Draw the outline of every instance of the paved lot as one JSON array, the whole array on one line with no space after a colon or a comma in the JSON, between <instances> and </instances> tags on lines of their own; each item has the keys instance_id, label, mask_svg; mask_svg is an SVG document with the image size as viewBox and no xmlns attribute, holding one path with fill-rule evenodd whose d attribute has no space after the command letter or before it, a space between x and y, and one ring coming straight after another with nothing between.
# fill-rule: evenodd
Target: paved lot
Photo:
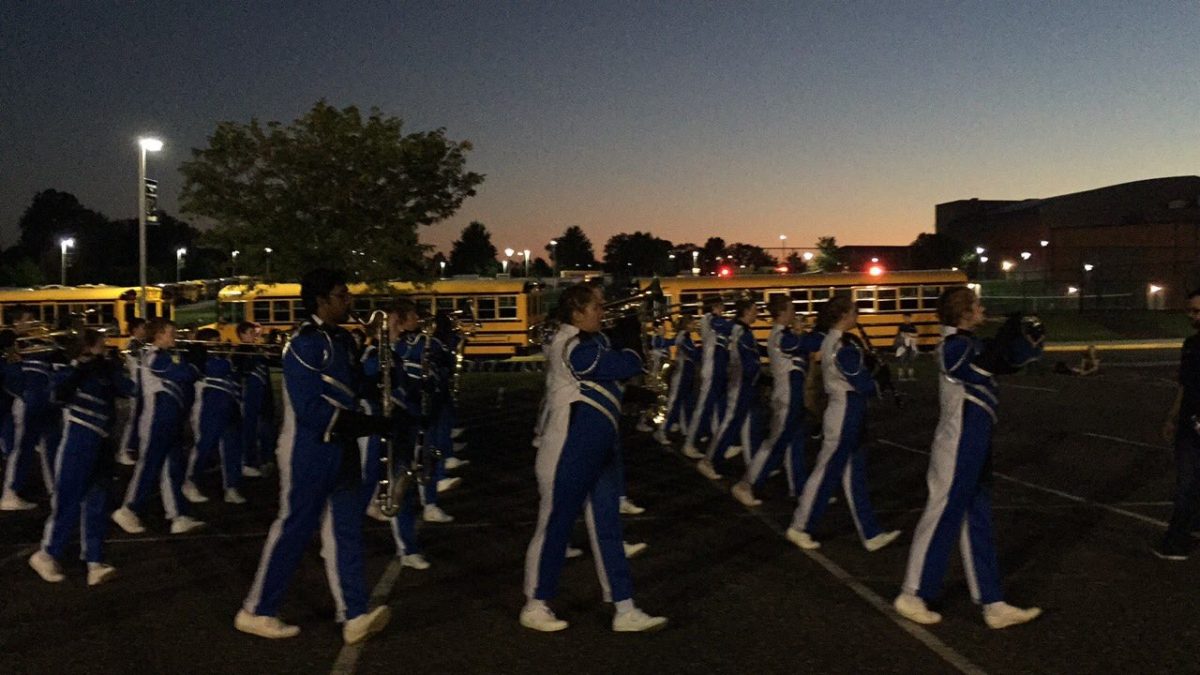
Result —
<instances>
[{"instance_id":1,"label":"paved lot","mask_svg":"<svg viewBox=\"0 0 1200 675\"><path fill-rule=\"evenodd\" d=\"M536 375L473 374L464 393L472 464L461 471L465 485L443 499L455 523L422 528L433 569L397 571L389 535L375 523L368 524L367 577L396 613L390 630L359 649L343 649L315 546L292 585L283 615L304 628L299 638L272 643L236 633L231 621L251 580L277 497L274 481L253 481L247 507L201 504L198 513L212 525L200 534L170 538L161 519L152 518L146 535L113 534L108 549L122 579L95 589L85 587L82 568L70 567L68 581L54 586L41 582L26 565L47 511L0 515L0 645L6 673L236 673L421 672L551 673L786 672L1005 673L1200 672L1195 647L1200 641L1194 585L1200 562L1163 563L1146 552L1167 517L1173 477L1171 455L1156 433L1173 388L1169 353L1143 352L1106 360L1105 374L1092 378L1021 374L1005 381L996 444L995 516L1006 589L1013 604L1039 604L1047 613L1035 623L1002 631L987 630L969 599L957 561L947 582L943 623L925 630L890 612L924 495L924 472L935 413L935 383L927 361L903 411L885 403L872 409L871 473L874 501L884 525L906 530L899 544L870 555L857 544L844 506L832 506L817 553L806 554L781 539L792 509L780 477L771 481L762 508L747 510L691 468L689 462L637 434L626 437L629 493L648 512L625 520L627 540L649 542L650 549L633 563L637 600L645 609L671 617L667 631L649 635L611 634L590 558L569 562L556 610L573 625L561 634L535 634L518 626L523 555L537 510L529 432L541 385Z\"/></svg>"}]
</instances>

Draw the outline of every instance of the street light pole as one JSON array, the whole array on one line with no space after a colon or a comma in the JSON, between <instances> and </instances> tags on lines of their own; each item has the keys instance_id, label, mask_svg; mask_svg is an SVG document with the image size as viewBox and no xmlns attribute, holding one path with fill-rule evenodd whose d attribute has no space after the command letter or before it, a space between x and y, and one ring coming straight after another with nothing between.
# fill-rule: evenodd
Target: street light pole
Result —
<instances>
[{"instance_id":1,"label":"street light pole","mask_svg":"<svg viewBox=\"0 0 1200 675\"><path fill-rule=\"evenodd\" d=\"M558 261L556 252L556 248L558 243L557 240L552 239L549 243L551 247L552 268L553 278L555 279L555 283L557 286L558 270Z\"/></svg>"},{"instance_id":2,"label":"street light pole","mask_svg":"<svg viewBox=\"0 0 1200 675\"><path fill-rule=\"evenodd\" d=\"M163 144L161 140L149 137L143 137L138 140L139 148L138 207L139 239L139 280L140 284L139 307L139 316L146 319L147 255L146 206L146 153L161 151Z\"/></svg>"},{"instance_id":3,"label":"street light pole","mask_svg":"<svg viewBox=\"0 0 1200 675\"><path fill-rule=\"evenodd\" d=\"M525 277L528 278L530 277L530 250L526 248L523 252L525 260Z\"/></svg>"},{"instance_id":4,"label":"street light pole","mask_svg":"<svg viewBox=\"0 0 1200 675\"><path fill-rule=\"evenodd\" d=\"M237 258L240 253L240 250L232 250L231 255L232 261L231 276L235 277L237 276L236 267L237 262Z\"/></svg>"},{"instance_id":5,"label":"street light pole","mask_svg":"<svg viewBox=\"0 0 1200 675\"><path fill-rule=\"evenodd\" d=\"M64 238L60 240L61 262L61 277L60 281L61 285L66 286L67 282L67 264L66 259L68 249L74 248L75 242L75 238Z\"/></svg>"},{"instance_id":6,"label":"street light pole","mask_svg":"<svg viewBox=\"0 0 1200 675\"><path fill-rule=\"evenodd\" d=\"M184 246L176 249L176 255L177 259L176 264L177 278L176 280L178 284L181 280L182 259L187 254L187 250Z\"/></svg>"},{"instance_id":7,"label":"street light pole","mask_svg":"<svg viewBox=\"0 0 1200 675\"><path fill-rule=\"evenodd\" d=\"M266 255L266 264L265 275L268 281L270 281L271 277L270 265L271 261L271 254L273 253L273 249L270 247L265 247L264 251Z\"/></svg>"}]
</instances>

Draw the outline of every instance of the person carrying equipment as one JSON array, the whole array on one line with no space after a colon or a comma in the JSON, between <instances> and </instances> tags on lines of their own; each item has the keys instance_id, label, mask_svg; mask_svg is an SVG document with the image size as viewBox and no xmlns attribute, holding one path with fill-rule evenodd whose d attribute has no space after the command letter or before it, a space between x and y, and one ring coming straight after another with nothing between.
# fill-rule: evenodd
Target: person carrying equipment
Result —
<instances>
[{"instance_id":1,"label":"person carrying equipment","mask_svg":"<svg viewBox=\"0 0 1200 675\"><path fill-rule=\"evenodd\" d=\"M719 295L706 296L703 302L704 315L699 319L702 344L700 375L700 389L697 396L695 413L688 428L682 454L693 459L702 459L707 456L696 448L696 443L714 433L726 413L729 354L729 338L734 324L723 316L724 302Z\"/></svg>"},{"instance_id":2,"label":"person carrying equipment","mask_svg":"<svg viewBox=\"0 0 1200 675\"><path fill-rule=\"evenodd\" d=\"M751 408L757 393L756 384L761 368L759 347L750 328L757 316L757 307L753 300L743 299L735 302L735 322L730 335L730 356L726 414L710 442L706 457L696 464L697 470L711 480L719 480L726 461L725 453L740 438L744 454L748 457L753 450L754 416Z\"/></svg>"}]
</instances>

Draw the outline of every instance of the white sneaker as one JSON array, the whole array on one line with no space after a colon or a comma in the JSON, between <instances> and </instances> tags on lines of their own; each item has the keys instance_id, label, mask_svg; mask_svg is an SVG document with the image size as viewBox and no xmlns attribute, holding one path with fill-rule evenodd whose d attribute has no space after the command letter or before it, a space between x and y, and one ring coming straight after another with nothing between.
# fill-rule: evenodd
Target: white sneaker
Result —
<instances>
[{"instance_id":1,"label":"white sneaker","mask_svg":"<svg viewBox=\"0 0 1200 675\"><path fill-rule=\"evenodd\" d=\"M388 606L382 606L347 621L343 628L343 636L345 644L357 644L382 631L390 621L391 611Z\"/></svg>"},{"instance_id":2,"label":"white sneaker","mask_svg":"<svg viewBox=\"0 0 1200 675\"><path fill-rule=\"evenodd\" d=\"M885 547L896 540L902 534L899 529L879 534L865 541L864 546L868 552L875 552Z\"/></svg>"},{"instance_id":3,"label":"white sneaker","mask_svg":"<svg viewBox=\"0 0 1200 675\"><path fill-rule=\"evenodd\" d=\"M39 550L29 557L28 562L30 566L45 582L56 583L63 581L65 577L59 564L54 558L43 550Z\"/></svg>"},{"instance_id":4,"label":"white sneaker","mask_svg":"<svg viewBox=\"0 0 1200 675\"><path fill-rule=\"evenodd\" d=\"M568 546L566 550L566 555L564 556L568 559L582 557L584 553L582 549L574 547Z\"/></svg>"},{"instance_id":5,"label":"white sneaker","mask_svg":"<svg viewBox=\"0 0 1200 675\"><path fill-rule=\"evenodd\" d=\"M181 487L181 492L186 499L192 503L205 503L210 500L202 494L195 484L190 481L185 481Z\"/></svg>"},{"instance_id":6,"label":"white sneaker","mask_svg":"<svg viewBox=\"0 0 1200 675\"><path fill-rule=\"evenodd\" d=\"M645 512L645 508L638 506L626 497L620 497L619 511L621 515L639 515Z\"/></svg>"},{"instance_id":7,"label":"white sneaker","mask_svg":"<svg viewBox=\"0 0 1200 675\"><path fill-rule=\"evenodd\" d=\"M111 519L123 530L127 533L132 534L143 533L145 529L136 513L126 506L123 506L113 512Z\"/></svg>"},{"instance_id":8,"label":"white sneaker","mask_svg":"<svg viewBox=\"0 0 1200 675\"><path fill-rule=\"evenodd\" d=\"M193 518L189 516L178 516L172 519L170 530L170 534L183 534L202 527L206 525L206 523Z\"/></svg>"},{"instance_id":9,"label":"white sneaker","mask_svg":"<svg viewBox=\"0 0 1200 675\"><path fill-rule=\"evenodd\" d=\"M94 586L99 585L111 580L116 577L117 569L111 565L100 563L89 563L88 567L87 582L89 586Z\"/></svg>"},{"instance_id":10,"label":"white sneaker","mask_svg":"<svg viewBox=\"0 0 1200 675\"><path fill-rule=\"evenodd\" d=\"M423 521L433 523L447 523L452 522L455 518L445 513L437 504L427 504L423 510Z\"/></svg>"},{"instance_id":11,"label":"white sneaker","mask_svg":"<svg viewBox=\"0 0 1200 675\"><path fill-rule=\"evenodd\" d=\"M382 522L388 522L390 519L382 513L377 502L372 500L369 504L366 510L366 515L375 520Z\"/></svg>"},{"instance_id":12,"label":"white sneaker","mask_svg":"<svg viewBox=\"0 0 1200 675\"><path fill-rule=\"evenodd\" d=\"M520 612L519 621L522 626L541 632L556 632L568 628L568 622L557 618L551 610L543 603L535 603L530 600Z\"/></svg>"},{"instance_id":13,"label":"white sneaker","mask_svg":"<svg viewBox=\"0 0 1200 675\"><path fill-rule=\"evenodd\" d=\"M903 617L919 624L930 625L939 623L942 619L941 615L928 609L924 600L917 596L902 592L893 602L893 607Z\"/></svg>"},{"instance_id":14,"label":"white sneaker","mask_svg":"<svg viewBox=\"0 0 1200 675\"><path fill-rule=\"evenodd\" d=\"M460 485L463 480L459 477L447 477L449 478L440 479L437 483L437 493L444 493L454 489Z\"/></svg>"},{"instance_id":15,"label":"white sneaker","mask_svg":"<svg viewBox=\"0 0 1200 675\"><path fill-rule=\"evenodd\" d=\"M416 553L414 554L401 555L401 567L409 567L418 570L426 570L432 566L422 554Z\"/></svg>"},{"instance_id":16,"label":"white sneaker","mask_svg":"<svg viewBox=\"0 0 1200 675\"><path fill-rule=\"evenodd\" d=\"M454 427L451 431L451 439L457 440L465 432L465 428L461 427Z\"/></svg>"},{"instance_id":17,"label":"white sneaker","mask_svg":"<svg viewBox=\"0 0 1200 675\"><path fill-rule=\"evenodd\" d=\"M711 462L706 458L697 462L696 467L697 471L711 480L719 480L723 477L716 472Z\"/></svg>"},{"instance_id":18,"label":"white sneaker","mask_svg":"<svg viewBox=\"0 0 1200 675\"><path fill-rule=\"evenodd\" d=\"M471 463L469 460L463 460L456 457L450 457L445 460L444 465L445 469L450 470L456 470Z\"/></svg>"},{"instance_id":19,"label":"white sneaker","mask_svg":"<svg viewBox=\"0 0 1200 675\"><path fill-rule=\"evenodd\" d=\"M243 477L258 478L263 476L263 472L258 468L246 465L243 465L242 469L242 473Z\"/></svg>"},{"instance_id":20,"label":"white sneaker","mask_svg":"<svg viewBox=\"0 0 1200 675\"><path fill-rule=\"evenodd\" d=\"M1037 618L1043 611L1039 608L1035 607L1024 609L1013 606L1002 601L985 605L983 609L983 615L985 622L990 628L999 629L1028 622Z\"/></svg>"},{"instance_id":21,"label":"white sneaker","mask_svg":"<svg viewBox=\"0 0 1200 675\"><path fill-rule=\"evenodd\" d=\"M230 504L245 504L247 501L243 495L235 488L227 488L224 493L224 502Z\"/></svg>"},{"instance_id":22,"label":"white sneaker","mask_svg":"<svg viewBox=\"0 0 1200 675\"><path fill-rule=\"evenodd\" d=\"M130 453L124 451L116 453L116 459L115 457L117 463L124 466L132 466L136 465L136 461Z\"/></svg>"},{"instance_id":23,"label":"white sneaker","mask_svg":"<svg viewBox=\"0 0 1200 675\"><path fill-rule=\"evenodd\" d=\"M17 494L10 492L6 492L0 500L0 511L21 511L33 509L37 507L36 503L24 500Z\"/></svg>"},{"instance_id":24,"label":"white sneaker","mask_svg":"<svg viewBox=\"0 0 1200 675\"><path fill-rule=\"evenodd\" d=\"M657 429L653 435L653 439L661 445L666 446L670 446L671 442L662 429Z\"/></svg>"},{"instance_id":25,"label":"white sneaker","mask_svg":"<svg viewBox=\"0 0 1200 675\"><path fill-rule=\"evenodd\" d=\"M660 630L668 624L668 618L651 616L639 609L635 608L629 611L615 614L612 624L612 629L616 632L650 632Z\"/></svg>"},{"instance_id":26,"label":"white sneaker","mask_svg":"<svg viewBox=\"0 0 1200 675\"><path fill-rule=\"evenodd\" d=\"M731 488L731 492L734 498L741 503L746 506L752 507L761 505L762 501L754 496L753 490L750 484L743 481L739 481Z\"/></svg>"},{"instance_id":27,"label":"white sneaker","mask_svg":"<svg viewBox=\"0 0 1200 675\"><path fill-rule=\"evenodd\" d=\"M821 544L812 538L810 534L790 527L786 533L786 538L791 542L800 548L806 550L814 550L820 548Z\"/></svg>"},{"instance_id":28,"label":"white sneaker","mask_svg":"<svg viewBox=\"0 0 1200 675\"><path fill-rule=\"evenodd\" d=\"M632 559L643 553L648 548L648 544L641 542L631 544L626 542L622 542L625 555L627 559Z\"/></svg>"},{"instance_id":29,"label":"white sneaker","mask_svg":"<svg viewBox=\"0 0 1200 675\"><path fill-rule=\"evenodd\" d=\"M647 433L653 431L653 427L644 420L640 420L636 426L636 430L640 432Z\"/></svg>"},{"instance_id":30,"label":"white sneaker","mask_svg":"<svg viewBox=\"0 0 1200 675\"><path fill-rule=\"evenodd\" d=\"M300 628L283 622L276 617L255 615L243 609L239 611L235 618L234 626L238 631L270 639L291 638L299 634Z\"/></svg>"},{"instance_id":31,"label":"white sneaker","mask_svg":"<svg viewBox=\"0 0 1200 675\"><path fill-rule=\"evenodd\" d=\"M702 459L706 457L704 453L700 451L693 445L685 443L681 451L684 456L693 459Z\"/></svg>"}]
</instances>

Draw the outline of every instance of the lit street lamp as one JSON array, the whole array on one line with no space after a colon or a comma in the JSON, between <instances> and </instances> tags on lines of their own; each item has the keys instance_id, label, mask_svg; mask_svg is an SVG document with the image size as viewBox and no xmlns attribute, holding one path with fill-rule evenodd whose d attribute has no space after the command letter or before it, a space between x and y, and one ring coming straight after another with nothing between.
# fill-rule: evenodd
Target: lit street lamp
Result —
<instances>
[{"instance_id":1,"label":"lit street lamp","mask_svg":"<svg viewBox=\"0 0 1200 675\"><path fill-rule=\"evenodd\" d=\"M444 278L445 276L446 261L442 260L444 261L439 261L440 272L440 276Z\"/></svg>"},{"instance_id":2,"label":"lit street lamp","mask_svg":"<svg viewBox=\"0 0 1200 675\"><path fill-rule=\"evenodd\" d=\"M231 276L237 277L236 265L237 263L237 258L240 253L240 250L234 250L231 252L232 264Z\"/></svg>"},{"instance_id":3,"label":"lit street lamp","mask_svg":"<svg viewBox=\"0 0 1200 675\"><path fill-rule=\"evenodd\" d=\"M1027 251L1020 252L1020 256L1022 260L1027 261L1031 258L1031 253Z\"/></svg>"},{"instance_id":4,"label":"lit street lamp","mask_svg":"<svg viewBox=\"0 0 1200 675\"><path fill-rule=\"evenodd\" d=\"M530 250L526 248L523 252L525 273L526 278L530 277Z\"/></svg>"},{"instance_id":5,"label":"lit street lamp","mask_svg":"<svg viewBox=\"0 0 1200 675\"><path fill-rule=\"evenodd\" d=\"M1050 241L1046 240L1040 240L1039 245L1044 248L1048 246Z\"/></svg>"},{"instance_id":6,"label":"lit street lamp","mask_svg":"<svg viewBox=\"0 0 1200 675\"><path fill-rule=\"evenodd\" d=\"M181 247L176 250L177 283L181 282L181 277L182 261L187 252L186 247Z\"/></svg>"},{"instance_id":7,"label":"lit street lamp","mask_svg":"<svg viewBox=\"0 0 1200 675\"><path fill-rule=\"evenodd\" d=\"M147 253L146 212L147 208L146 191L146 152L160 152L164 144L160 139L149 137L143 137L138 140L139 150L138 205L139 239L139 281L140 285L139 308L139 316L146 319Z\"/></svg>"},{"instance_id":8,"label":"lit street lamp","mask_svg":"<svg viewBox=\"0 0 1200 675\"><path fill-rule=\"evenodd\" d=\"M698 260L699 250L692 250L692 256L693 260L692 271L693 276L698 276L699 274Z\"/></svg>"},{"instance_id":9,"label":"lit street lamp","mask_svg":"<svg viewBox=\"0 0 1200 675\"><path fill-rule=\"evenodd\" d=\"M507 274L507 268L511 258L515 254L515 250L510 247L504 249L504 253L507 258L501 263L505 273Z\"/></svg>"},{"instance_id":10,"label":"lit street lamp","mask_svg":"<svg viewBox=\"0 0 1200 675\"><path fill-rule=\"evenodd\" d=\"M67 283L66 268L67 270L67 251L75 246L75 238L64 238L60 240L61 262L61 285L65 286Z\"/></svg>"},{"instance_id":11,"label":"lit street lamp","mask_svg":"<svg viewBox=\"0 0 1200 675\"><path fill-rule=\"evenodd\" d=\"M781 250L780 263L785 262L786 258L786 244L787 236L781 233L779 236Z\"/></svg>"},{"instance_id":12,"label":"lit street lamp","mask_svg":"<svg viewBox=\"0 0 1200 675\"><path fill-rule=\"evenodd\" d=\"M807 263L812 261L815 255L810 251L805 251L802 256L803 260Z\"/></svg>"},{"instance_id":13,"label":"lit street lamp","mask_svg":"<svg viewBox=\"0 0 1200 675\"><path fill-rule=\"evenodd\" d=\"M985 253L986 251L985 247L980 246L976 246L975 251L977 255L981 255Z\"/></svg>"},{"instance_id":14,"label":"lit street lamp","mask_svg":"<svg viewBox=\"0 0 1200 675\"><path fill-rule=\"evenodd\" d=\"M1084 263L1083 265L1083 269L1085 272L1089 272L1093 271L1094 267L1094 265L1089 263Z\"/></svg>"},{"instance_id":15,"label":"lit street lamp","mask_svg":"<svg viewBox=\"0 0 1200 675\"><path fill-rule=\"evenodd\" d=\"M264 250L266 257L265 275L269 281L271 275L270 267L271 261L271 254L273 253L273 249L270 247L265 247Z\"/></svg>"},{"instance_id":16,"label":"lit street lamp","mask_svg":"<svg viewBox=\"0 0 1200 675\"><path fill-rule=\"evenodd\" d=\"M557 280L558 276L558 260L556 252L556 248L558 243L557 240L552 239L549 243L551 247L552 268L553 274L553 278Z\"/></svg>"}]
</instances>

